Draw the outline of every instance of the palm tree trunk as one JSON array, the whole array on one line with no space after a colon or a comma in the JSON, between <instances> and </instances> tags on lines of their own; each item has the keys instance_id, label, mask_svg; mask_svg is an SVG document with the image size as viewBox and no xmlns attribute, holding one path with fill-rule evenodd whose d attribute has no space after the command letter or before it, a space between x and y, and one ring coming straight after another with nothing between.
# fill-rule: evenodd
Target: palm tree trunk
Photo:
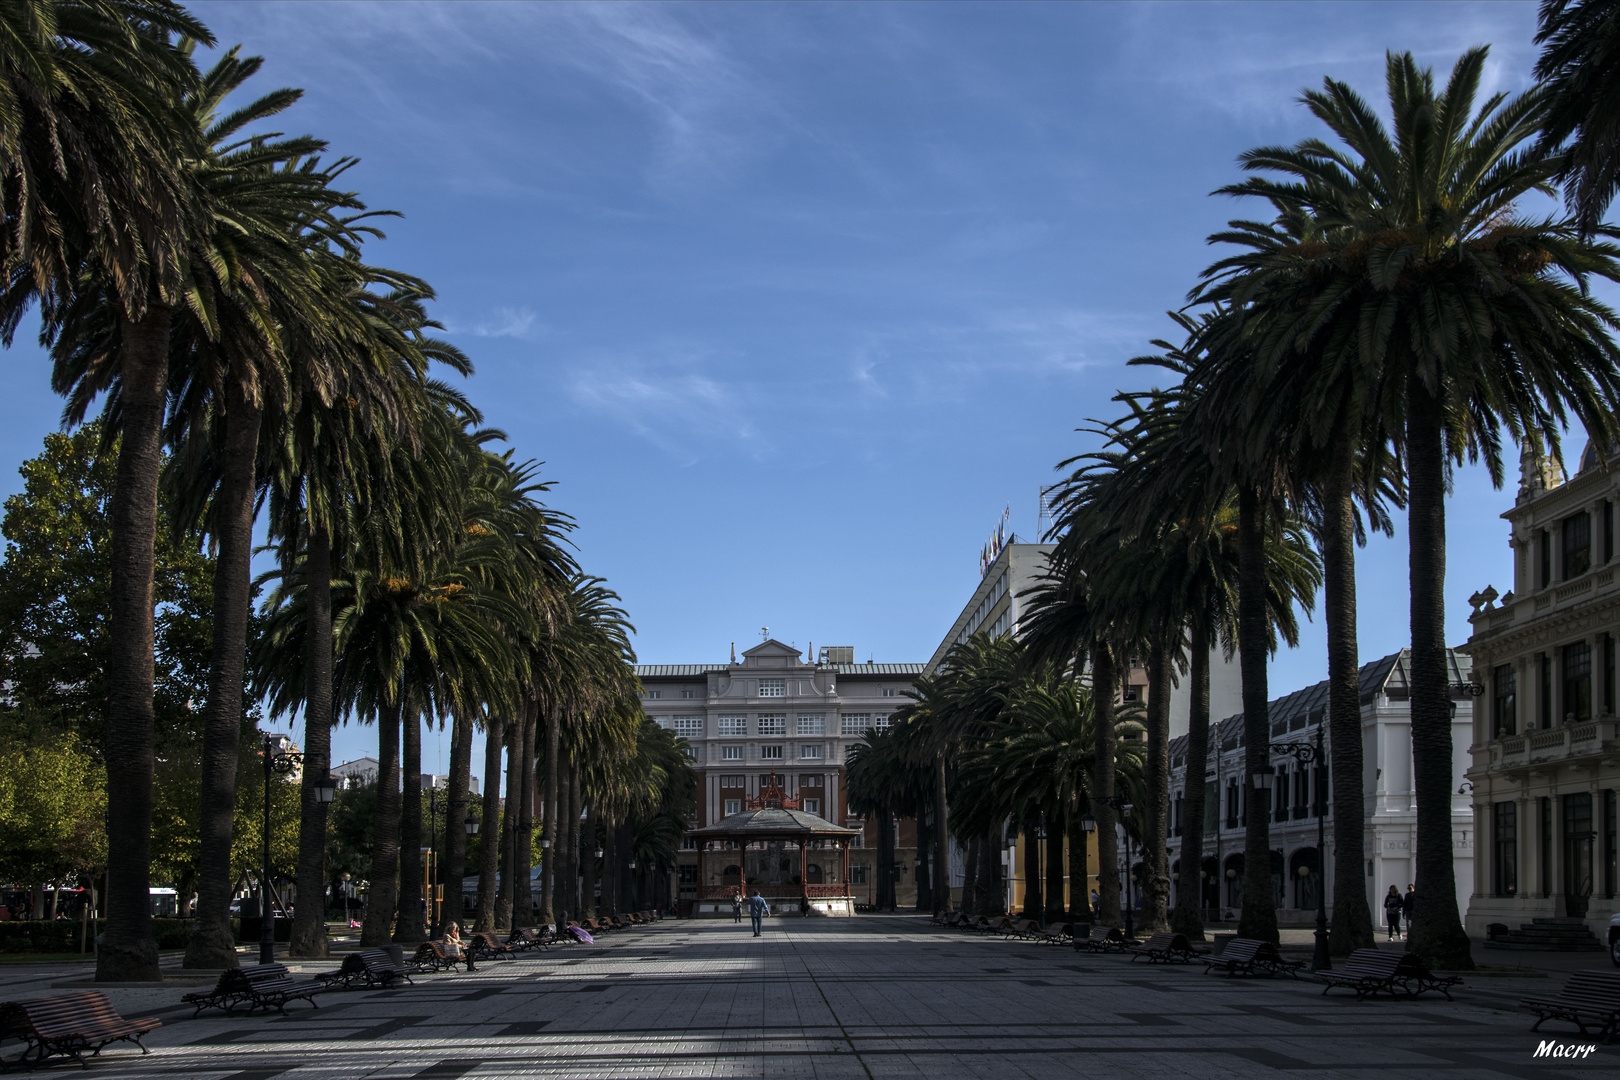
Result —
<instances>
[{"instance_id":1,"label":"palm tree trunk","mask_svg":"<svg viewBox=\"0 0 1620 1080\"><path fill-rule=\"evenodd\" d=\"M949 838L947 823L946 776L946 764L944 752L936 753L934 795L934 868L932 898L932 911L937 914L949 907L950 893Z\"/></svg>"},{"instance_id":2,"label":"palm tree trunk","mask_svg":"<svg viewBox=\"0 0 1620 1080\"><path fill-rule=\"evenodd\" d=\"M979 910L977 883L979 864L982 853L982 841L980 837L975 836L969 839L964 856L964 876L961 900L958 911L976 915Z\"/></svg>"},{"instance_id":3,"label":"palm tree trunk","mask_svg":"<svg viewBox=\"0 0 1620 1080\"><path fill-rule=\"evenodd\" d=\"M574 832L569 828L570 802L569 766L566 748L560 748L558 766L557 835L553 848L556 865L554 880L554 906L558 927L564 926L574 910L570 904L565 886L571 872L569 845Z\"/></svg>"},{"instance_id":4,"label":"palm tree trunk","mask_svg":"<svg viewBox=\"0 0 1620 1080\"><path fill-rule=\"evenodd\" d=\"M1094 916L1101 925L1117 929L1123 926L1120 898L1119 860L1116 810L1106 802L1115 795L1115 697L1117 690L1116 668L1110 647L1106 643L1096 642L1091 649L1092 684L1095 737L1095 765L1094 790L1091 809L1097 824L1099 900Z\"/></svg>"},{"instance_id":5,"label":"palm tree trunk","mask_svg":"<svg viewBox=\"0 0 1620 1080\"><path fill-rule=\"evenodd\" d=\"M594 858L590 853L600 824L597 808L593 802L586 807L587 818L582 829L582 837L587 853L582 860L582 913L587 917L595 917L598 913L609 910L611 888L607 881L613 877L610 867L616 866L617 838L609 828L601 840L604 853L601 874L601 907L596 904L596 893L598 886L598 875Z\"/></svg>"},{"instance_id":6,"label":"palm tree trunk","mask_svg":"<svg viewBox=\"0 0 1620 1080\"><path fill-rule=\"evenodd\" d=\"M1323 520L1321 540L1324 568L1323 608L1328 644L1328 684L1329 764L1333 802L1334 873L1333 912L1329 941L1332 954L1346 957L1355 949L1374 947L1374 934L1363 873L1365 827L1362 734L1357 633L1353 491L1356 451L1346 413L1337 424L1332 438L1333 456L1323 492Z\"/></svg>"},{"instance_id":7,"label":"palm tree trunk","mask_svg":"<svg viewBox=\"0 0 1620 1080\"><path fill-rule=\"evenodd\" d=\"M558 754L560 739L560 711L554 702L548 702L545 710L546 720L545 751L545 786L543 802L543 852L542 857L540 922L547 925L555 924L555 889L558 822Z\"/></svg>"},{"instance_id":8,"label":"palm tree trunk","mask_svg":"<svg viewBox=\"0 0 1620 1080\"><path fill-rule=\"evenodd\" d=\"M217 543L208 696L201 720L203 735L200 786L197 911L185 958L185 967L214 969L238 966L230 920L232 835L235 815L247 630L252 591L251 565L258 438L262 409L247 399L241 379L233 379L229 386L221 479L215 497L213 533Z\"/></svg>"},{"instance_id":9,"label":"palm tree trunk","mask_svg":"<svg viewBox=\"0 0 1620 1080\"><path fill-rule=\"evenodd\" d=\"M397 703L384 707L378 718L379 768L377 781L379 786L372 840L372 870L362 930L361 946L374 949L390 941L398 900L398 870L401 800L399 772L399 741L402 710Z\"/></svg>"},{"instance_id":10,"label":"palm tree trunk","mask_svg":"<svg viewBox=\"0 0 1620 1080\"><path fill-rule=\"evenodd\" d=\"M151 922L150 859L154 772L154 557L171 311L153 304L139 321L121 320L121 440L111 507L112 526L107 675L108 691L106 750L108 879L105 930L97 952L96 981L158 981L161 977Z\"/></svg>"},{"instance_id":11,"label":"palm tree trunk","mask_svg":"<svg viewBox=\"0 0 1620 1080\"><path fill-rule=\"evenodd\" d=\"M499 717L491 714L486 721L483 779L480 861L480 879L474 929L480 932L493 932L497 926L496 907L500 851L501 775L501 752L503 725Z\"/></svg>"},{"instance_id":12,"label":"palm tree trunk","mask_svg":"<svg viewBox=\"0 0 1620 1080\"><path fill-rule=\"evenodd\" d=\"M535 754L538 720L538 701L529 700L522 726L521 778L517 843L519 867L514 882L516 891L514 895L513 927L527 927L533 924L532 868L533 860L533 822L535 806Z\"/></svg>"},{"instance_id":13,"label":"palm tree trunk","mask_svg":"<svg viewBox=\"0 0 1620 1080\"><path fill-rule=\"evenodd\" d=\"M473 733L473 721L470 713L462 714L459 710L453 720L445 829L445 854L440 876L445 886L441 922L462 919L463 880L466 875L467 838L463 821L468 815L470 799L471 740Z\"/></svg>"},{"instance_id":14,"label":"palm tree trunk","mask_svg":"<svg viewBox=\"0 0 1620 1080\"><path fill-rule=\"evenodd\" d=\"M1252 485L1241 485L1239 499L1239 562L1238 631L1245 728L1245 774L1243 781L1247 805L1242 908L1238 936L1276 943L1278 938L1272 882L1269 837L1270 805L1252 789L1252 775L1270 767L1267 671L1269 648L1269 625L1266 604L1266 517L1260 491Z\"/></svg>"},{"instance_id":15,"label":"palm tree trunk","mask_svg":"<svg viewBox=\"0 0 1620 1080\"><path fill-rule=\"evenodd\" d=\"M329 805L320 801L313 784L330 776L331 763L332 689L334 651L331 594L331 536L323 526L309 529L304 567L305 587L305 733L300 815L297 882L300 897L322 896L326 885L326 836ZM289 954L296 957L320 959L329 956L325 926L325 904L299 903L295 911Z\"/></svg>"},{"instance_id":16,"label":"palm tree trunk","mask_svg":"<svg viewBox=\"0 0 1620 1080\"><path fill-rule=\"evenodd\" d=\"M413 699L408 698L402 719L402 780L403 788L400 819L400 892L394 937L395 943L416 944L424 940L423 917L423 868L420 850L422 846L422 807L421 764L422 718Z\"/></svg>"},{"instance_id":17,"label":"palm tree trunk","mask_svg":"<svg viewBox=\"0 0 1620 1080\"><path fill-rule=\"evenodd\" d=\"M878 877L876 896L876 905L879 910L893 911L896 907L895 886L894 822L892 812L885 810L880 812L877 867Z\"/></svg>"},{"instance_id":18,"label":"palm tree trunk","mask_svg":"<svg viewBox=\"0 0 1620 1080\"><path fill-rule=\"evenodd\" d=\"M1065 877L1064 855L1065 815L1060 807L1054 811L1049 820L1046 845L1045 894L1045 917L1042 922L1049 924L1060 921L1065 911L1064 881Z\"/></svg>"},{"instance_id":19,"label":"palm tree trunk","mask_svg":"<svg viewBox=\"0 0 1620 1080\"><path fill-rule=\"evenodd\" d=\"M1170 813L1169 708L1171 689L1170 658L1165 636L1171 631L1165 619L1155 619L1150 638L1148 665L1149 686L1146 713L1146 800L1142 857L1142 914L1138 932L1159 932L1168 929L1169 878L1166 840Z\"/></svg>"},{"instance_id":20,"label":"palm tree trunk","mask_svg":"<svg viewBox=\"0 0 1620 1080\"><path fill-rule=\"evenodd\" d=\"M1444 632L1445 524L1445 469L1442 404L1417 376L1408 379L1407 429L1412 657L1410 706L1416 812L1415 885L1418 903L1409 936L1409 949L1433 960L1439 968L1473 970L1470 943L1459 916L1456 895L1451 808L1454 783L1449 667Z\"/></svg>"},{"instance_id":21,"label":"palm tree trunk","mask_svg":"<svg viewBox=\"0 0 1620 1080\"><path fill-rule=\"evenodd\" d=\"M519 811L515 794L519 785L518 757L520 753L521 733L521 719L514 718L505 724L506 789L502 803L499 862L505 868L500 878L494 915L497 926L513 928L512 916L514 911L515 861L513 844Z\"/></svg>"},{"instance_id":22,"label":"palm tree trunk","mask_svg":"<svg viewBox=\"0 0 1620 1080\"><path fill-rule=\"evenodd\" d=\"M569 785L570 863L566 882L569 910L577 913L584 910L580 892L581 848L581 826L580 819L582 802L580 767L577 760L570 760Z\"/></svg>"},{"instance_id":23,"label":"palm tree trunk","mask_svg":"<svg viewBox=\"0 0 1620 1080\"><path fill-rule=\"evenodd\" d=\"M1189 727L1186 754L1177 902L1171 917L1171 929L1188 937L1189 941L1203 941L1202 902L1202 849L1205 807L1205 776L1208 760L1210 716L1210 653L1212 645L1207 628L1196 620L1191 631L1189 667Z\"/></svg>"},{"instance_id":24,"label":"palm tree trunk","mask_svg":"<svg viewBox=\"0 0 1620 1080\"><path fill-rule=\"evenodd\" d=\"M917 854L915 879L916 891L914 911L932 911L933 879L930 866L930 849L932 845L932 836L927 820L929 811L925 803L914 811L917 830Z\"/></svg>"},{"instance_id":25,"label":"palm tree trunk","mask_svg":"<svg viewBox=\"0 0 1620 1080\"><path fill-rule=\"evenodd\" d=\"M988 832L978 839L981 852L977 889L979 915L1005 915L1005 896L1004 883L1000 874L1000 859L1001 845L999 833Z\"/></svg>"},{"instance_id":26,"label":"palm tree trunk","mask_svg":"<svg viewBox=\"0 0 1620 1080\"><path fill-rule=\"evenodd\" d=\"M1039 843L1033 825L1025 824L1020 847L1023 858L1023 875L1025 886L1022 913L1025 919L1041 919L1044 913L1040 867Z\"/></svg>"}]
</instances>

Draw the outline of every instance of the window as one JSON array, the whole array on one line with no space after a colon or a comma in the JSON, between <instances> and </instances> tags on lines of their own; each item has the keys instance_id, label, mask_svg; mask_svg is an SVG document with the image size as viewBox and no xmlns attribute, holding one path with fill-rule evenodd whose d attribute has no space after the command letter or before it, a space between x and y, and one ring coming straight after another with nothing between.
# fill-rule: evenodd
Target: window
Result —
<instances>
[{"instance_id":1,"label":"window","mask_svg":"<svg viewBox=\"0 0 1620 1080\"><path fill-rule=\"evenodd\" d=\"M890 726L890 718L886 715L874 715L872 725L875 730L884 731L888 730Z\"/></svg>"},{"instance_id":2,"label":"window","mask_svg":"<svg viewBox=\"0 0 1620 1080\"><path fill-rule=\"evenodd\" d=\"M670 729L672 726L672 721L670 717L666 715L653 715L648 717L658 726L665 729Z\"/></svg>"},{"instance_id":3,"label":"window","mask_svg":"<svg viewBox=\"0 0 1620 1080\"><path fill-rule=\"evenodd\" d=\"M1617 872L1620 868L1617 864L1617 793L1613 788L1603 791L1604 841L1604 895L1611 899L1615 897L1617 889Z\"/></svg>"},{"instance_id":4,"label":"window","mask_svg":"<svg viewBox=\"0 0 1620 1080\"><path fill-rule=\"evenodd\" d=\"M727 745L721 747L721 759L724 761L739 761L743 760L743 747L738 745Z\"/></svg>"},{"instance_id":5,"label":"window","mask_svg":"<svg viewBox=\"0 0 1620 1080\"><path fill-rule=\"evenodd\" d=\"M742 809L742 801L739 799L728 799L724 801L724 814L727 816L740 813Z\"/></svg>"},{"instance_id":6,"label":"window","mask_svg":"<svg viewBox=\"0 0 1620 1080\"><path fill-rule=\"evenodd\" d=\"M684 753L687 758L694 762L698 760L698 752L696 748L690 746L684 747Z\"/></svg>"},{"instance_id":7,"label":"window","mask_svg":"<svg viewBox=\"0 0 1620 1080\"><path fill-rule=\"evenodd\" d=\"M1509 801L1493 803L1493 894L1498 897L1511 897L1517 893L1517 838L1516 803Z\"/></svg>"},{"instance_id":8,"label":"window","mask_svg":"<svg viewBox=\"0 0 1620 1080\"><path fill-rule=\"evenodd\" d=\"M854 759L859 744L852 744L844 746L844 761L848 762Z\"/></svg>"},{"instance_id":9,"label":"window","mask_svg":"<svg viewBox=\"0 0 1620 1080\"><path fill-rule=\"evenodd\" d=\"M800 747L800 760L820 760L823 756L823 747L819 744L802 744Z\"/></svg>"},{"instance_id":10,"label":"window","mask_svg":"<svg viewBox=\"0 0 1620 1080\"><path fill-rule=\"evenodd\" d=\"M731 788L742 789L745 785L745 778L740 775L722 775L720 778L720 788L725 789Z\"/></svg>"},{"instance_id":11,"label":"window","mask_svg":"<svg viewBox=\"0 0 1620 1080\"><path fill-rule=\"evenodd\" d=\"M1236 828L1241 824L1240 801L1240 789L1236 779L1227 781L1226 800L1227 807L1225 828Z\"/></svg>"},{"instance_id":12,"label":"window","mask_svg":"<svg viewBox=\"0 0 1620 1080\"><path fill-rule=\"evenodd\" d=\"M1537 798L1540 840L1539 863L1539 893L1544 898L1551 897L1552 877L1551 863L1552 857L1552 820L1551 799L1547 797Z\"/></svg>"},{"instance_id":13,"label":"window","mask_svg":"<svg viewBox=\"0 0 1620 1080\"><path fill-rule=\"evenodd\" d=\"M820 816L821 812L821 800L818 798L807 798L802 800L801 804L804 811L814 815Z\"/></svg>"},{"instance_id":14,"label":"window","mask_svg":"<svg viewBox=\"0 0 1620 1080\"><path fill-rule=\"evenodd\" d=\"M1539 700L1538 704L1540 727L1544 729L1552 728L1552 688L1551 661L1549 656L1544 653L1538 655L1539 673Z\"/></svg>"},{"instance_id":15,"label":"window","mask_svg":"<svg viewBox=\"0 0 1620 1080\"><path fill-rule=\"evenodd\" d=\"M1606 715L1614 715L1616 711L1616 646L1614 636L1606 633L1602 637L1603 689L1603 710Z\"/></svg>"},{"instance_id":16,"label":"window","mask_svg":"<svg viewBox=\"0 0 1620 1080\"><path fill-rule=\"evenodd\" d=\"M651 700L656 700L661 699L661 690L648 690L645 695L646 699Z\"/></svg>"},{"instance_id":17,"label":"window","mask_svg":"<svg viewBox=\"0 0 1620 1080\"><path fill-rule=\"evenodd\" d=\"M1538 532L1537 544L1539 561L1538 566L1538 587L1545 588L1551 583L1551 538L1548 530L1543 529Z\"/></svg>"},{"instance_id":18,"label":"window","mask_svg":"<svg viewBox=\"0 0 1620 1080\"><path fill-rule=\"evenodd\" d=\"M850 883L856 885L867 885L868 865L864 863L857 863L851 865L849 869L850 877Z\"/></svg>"},{"instance_id":19,"label":"window","mask_svg":"<svg viewBox=\"0 0 1620 1080\"><path fill-rule=\"evenodd\" d=\"M1568 580L1585 573L1591 567L1591 515L1585 511L1565 518L1562 524L1562 550L1561 567L1563 579Z\"/></svg>"},{"instance_id":20,"label":"window","mask_svg":"<svg viewBox=\"0 0 1620 1080\"><path fill-rule=\"evenodd\" d=\"M745 715L722 715L717 718L718 726L718 734L722 736L741 736L747 734L747 720Z\"/></svg>"},{"instance_id":21,"label":"window","mask_svg":"<svg viewBox=\"0 0 1620 1080\"><path fill-rule=\"evenodd\" d=\"M1493 720L1496 737L1512 736L1516 734L1517 721L1516 708L1516 670L1511 664L1495 666L1493 673L1493 691L1494 711Z\"/></svg>"},{"instance_id":22,"label":"window","mask_svg":"<svg viewBox=\"0 0 1620 1080\"><path fill-rule=\"evenodd\" d=\"M1591 719L1592 691L1591 679L1592 667L1591 645L1584 640L1563 646L1561 659L1564 721L1574 723L1583 723Z\"/></svg>"},{"instance_id":23,"label":"window","mask_svg":"<svg viewBox=\"0 0 1620 1080\"><path fill-rule=\"evenodd\" d=\"M780 698L785 696L785 679L760 679L758 685L758 697Z\"/></svg>"},{"instance_id":24,"label":"window","mask_svg":"<svg viewBox=\"0 0 1620 1080\"><path fill-rule=\"evenodd\" d=\"M797 718L797 735L824 735L826 731L825 715L821 714L800 714Z\"/></svg>"},{"instance_id":25,"label":"window","mask_svg":"<svg viewBox=\"0 0 1620 1080\"><path fill-rule=\"evenodd\" d=\"M695 691L688 689L683 689L681 693L682 699L691 699L695 697Z\"/></svg>"},{"instance_id":26,"label":"window","mask_svg":"<svg viewBox=\"0 0 1620 1080\"><path fill-rule=\"evenodd\" d=\"M785 714L759 714L758 719L758 734L763 735L785 735Z\"/></svg>"},{"instance_id":27,"label":"window","mask_svg":"<svg viewBox=\"0 0 1620 1080\"><path fill-rule=\"evenodd\" d=\"M881 692L881 696L886 697L894 697L898 695L898 691L893 688L883 688Z\"/></svg>"},{"instance_id":28,"label":"window","mask_svg":"<svg viewBox=\"0 0 1620 1080\"><path fill-rule=\"evenodd\" d=\"M1137 684L1127 683L1124 688L1122 699L1125 702L1134 702L1138 701L1138 688Z\"/></svg>"},{"instance_id":29,"label":"window","mask_svg":"<svg viewBox=\"0 0 1620 1080\"><path fill-rule=\"evenodd\" d=\"M800 787L819 788L823 786L822 776L818 774L802 774L799 778L799 783Z\"/></svg>"},{"instance_id":30,"label":"window","mask_svg":"<svg viewBox=\"0 0 1620 1080\"><path fill-rule=\"evenodd\" d=\"M696 738L703 735L703 716L679 716L674 719L674 730L678 735L688 738Z\"/></svg>"},{"instance_id":31,"label":"window","mask_svg":"<svg viewBox=\"0 0 1620 1080\"><path fill-rule=\"evenodd\" d=\"M872 720L871 713L853 713L843 715L841 719L841 733L847 736L863 736L871 726Z\"/></svg>"},{"instance_id":32,"label":"window","mask_svg":"<svg viewBox=\"0 0 1620 1080\"><path fill-rule=\"evenodd\" d=\"M1606 564L1614 559L1615 522L1613 502L1606 500L1602 505L1602 561Z\"/></svg>"},{"instance_id":33,"label":"window","mask_svg":"<svg viewBox=\"0 0 1620 1080\"><path fill-rule=\"evenodd\" d=\"M762 760L780 760L783 756L783 747L780 745L769 745L762 746L760 755Z\"/></svg>"}]
</instances>

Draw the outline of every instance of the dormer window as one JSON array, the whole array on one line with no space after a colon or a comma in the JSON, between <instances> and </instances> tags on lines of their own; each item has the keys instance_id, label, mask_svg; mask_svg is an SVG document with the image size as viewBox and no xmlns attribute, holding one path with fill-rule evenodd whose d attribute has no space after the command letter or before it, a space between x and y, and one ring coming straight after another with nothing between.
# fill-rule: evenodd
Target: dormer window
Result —
<instances>
[{"instance_id":1,"label":"dormer window","mask_svg":"<svg viewBox=\"0 0 1620 1080\"><path fill-rule=\"evenodd\" d=\"M758 696L762 698L778 698L785 697L785 679L760 679L758 686Z\"/></svg>"},{"instance_id":2,"label":"dormer window","mask_svg":"<svg viewBox=\"0 0 1620 1080\"><path fill-rule=\"evenodd\" d=\"M1591 567L1591 516L1587 511L1569 516L1562 523L1562 578L1568 580L1585 573Z\"/></svg>"}]
</instances>

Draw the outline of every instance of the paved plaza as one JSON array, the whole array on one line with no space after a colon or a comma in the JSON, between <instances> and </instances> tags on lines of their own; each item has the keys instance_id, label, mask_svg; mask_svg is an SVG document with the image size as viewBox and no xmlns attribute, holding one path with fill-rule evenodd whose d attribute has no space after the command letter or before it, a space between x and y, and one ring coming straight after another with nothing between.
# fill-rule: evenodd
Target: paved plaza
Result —
<instances>
[{"instance_id":1,"label":"paved plaza","mask_svg":"<svg viewBox=\"0 0 1620 1080\"><path fill-rule=\"evenodd\" d=\"M414 987L324 993L319 1010L295 1003L287 1016L205 1014L196 1020L178 998L187 988L109 990L121 1012L162 1018L149 1056L118 1048L91 1062L90 1073L127 1080L358 1080L371 1077L407 1080L514 1077L931 1077L1253 1077L1271 1075L1368 1078L1620 1076L1620 1046L1604 1047L1581 1063L1532 1058L1542 1039L1585 1043L1564 1024L1537 1035L1515 1003L1523 994L1556 991L1562 978L1470 977L1454 1003L1429 994L1417 1002L1361 1001L1306 980L1234 980L1203 974L1201 967L1166 967L1027 942L995 940L930 927L922 918L864 916L848 920L772 918L760 939L728 921L672 920L509 961L491 961L472 974L419 976ZM65 975L60 968L3 971L7 996L40 996Z\"/></svg>"}]
</instances>

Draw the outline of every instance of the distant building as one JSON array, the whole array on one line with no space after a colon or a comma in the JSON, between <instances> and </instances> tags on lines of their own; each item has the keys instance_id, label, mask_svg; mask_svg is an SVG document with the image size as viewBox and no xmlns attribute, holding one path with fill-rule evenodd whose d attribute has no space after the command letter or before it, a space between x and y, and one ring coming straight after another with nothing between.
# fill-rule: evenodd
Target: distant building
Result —
<instances>
[{"instance_id":1,"label":"distant building","mask_svg":"<svg viewBox=\"0 0 1620 1080\"><path fill-rule=\"evenodd\" d=\"M705 827L743 810L745 798L756 797L773 773L803 810L841 826L865 829L851 856L850 877L858 903L873 902L877 825L849 815L843 761L867 730L887 728L891 713L909 703L907 695L923 664L854 663L852 647L826 648L827 662L802 660L800 651L771 638L727 664L637 665L646 715L689 741L700 783L695 828ZM697 902L704 886L734 885L780 872L781 867L765 867L766 852L748 852L747 866L725 850L701 851L689 840L680 854L677 872L678 897ZM914 894L915 829L902 828L896 858L903 874L897 891ZM813 863L812 880L828 880L835 868Z\"/></svg>"},{"instance_id":2,"label":"distant building","mask_svg":"<svg viewBox=\"0 0 1620 1080\"><path fill-rule=\"evenodd\" d=\"M1363 765L1365 883L1375 922L1382 925L1382 897L1393 883L1403 892L1413 883L1416 823L1408 684L1410 648L1362 666L1360 688ZM1272 796L1270 835L1272 851L1270 873L1281 923L1311 924L1324 878L1331 915L1334 866L1334 823L1327 770L1332 745L1330 732L1323 730L1324 762L1309 768L1287 754L1274 752L1270 760L1277 770ZM1204 842L1198 877L1202 907L1235 917L1240 913L1243 890L1246 800L1254 794L1247 777L1243 713L1211 724L1209 759L1205 774ZM1272 744L1314 743L1318 727L1326 724L1328 683L1324 681L1268 703ZM1454 791L1460 786L1472 729L1472 697L1463 689L1470 681L1470 658L1455 650L1448 656L1455 709L1453 723ZM1461 795L1453 800L1452 815L1458 905L1464 911L1475 880L1473 815ZM1173 890L1179 887L1182 814L1187 787L1185 735L1171 740L1172 835L1168 845ZM1316 806L1320 800L1325 812L1326 858L1318 859Z\"/></svg>"},{"instance_id":3,"label":"distant building","mask_svg":"<svg viewBox=\"0 0 1620 1080\"><path fill-rule=\"evenodd\" d=\"M1481 936L1495 923L1514 929L1534 918L1580 918L1603 938L1611 915L1620 910L1620 831L1616 797L1620 787L1620 719L1617 715L1616 635L1620 633L1620 584L1616 580L1616 503L1620 501L1620 464L1602 462L1589 444L1575 476L1566 480L1554 462L1528 448L1521 459L1521 479L1514 507L1505 513L1514 563L1511 588L1499 597L1492 586L1471 597L1473 633L1466 645L1483 694L1474 727L1468 780L1481 838L1477 887L1468 909L1467 929Z\"/></svg>"},{"instance_id":4,"label":"distant building","mask_svg":"<svg viewBox=\"0 0 1620 1080\"><path fill-rule=\"evenodd\" d=\"M359 787L375 781L381 764L377 758L364 757L333 766L329 774L342 788ZM430 789L445 790L449 784L449 777L445 775L424 773L420 775L421 788L425 791ZM480 795L480 778L473 775L470 779L470 795Z\"/></svg>"}]
</instances>

